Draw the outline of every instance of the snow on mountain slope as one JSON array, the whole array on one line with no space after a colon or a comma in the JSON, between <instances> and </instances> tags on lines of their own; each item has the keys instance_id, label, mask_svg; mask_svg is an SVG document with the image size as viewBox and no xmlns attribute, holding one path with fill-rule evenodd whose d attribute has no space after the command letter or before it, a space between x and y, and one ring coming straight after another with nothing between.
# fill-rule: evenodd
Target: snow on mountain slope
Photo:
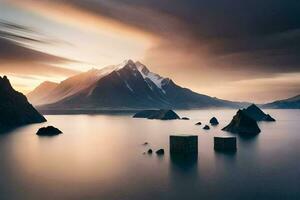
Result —
<instances>
[{"instance_id":1,"label":"snow on mountain slope","mask_svg":"<svg viewBox=\"0 0 300 200\"><path fill-rule=\"evenodd\" d=\"M143 77L144 79L148 79L147 78L151 80L154 84L164 92L163 88L162 87L162 83L164 79L163 77L159 76L159 75L149 71L146 66L139 62L136 62L135 64L137 68Z\"/></svg>"}]
</instances>

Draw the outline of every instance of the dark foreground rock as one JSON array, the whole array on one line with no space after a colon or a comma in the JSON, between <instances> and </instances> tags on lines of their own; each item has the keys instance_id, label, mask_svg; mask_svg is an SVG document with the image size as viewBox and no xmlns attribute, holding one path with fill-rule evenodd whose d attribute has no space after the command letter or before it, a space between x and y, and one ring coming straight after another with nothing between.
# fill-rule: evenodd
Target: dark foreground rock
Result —
<instances>
[{"instance_id":1,"label":"dark foreground rock","mask_svg":"<svg viewBox=\"0 0 300 200\"><path fill-rule=\"evenodd\" d=\"M203 124L200 122L198 122L194 125L198 125L198 126Z\"/></svg>"},{"instance_id":2,"label":"dark foreground rock","mask_svg":"<svg viewBox=\"0 0 300 200\"><path fill-rule=\"evenodd\" d=\"M149 154L152 154L153 150L152 152L152 149L150 149L146 152Z\"/></svg>"},{"instance_id":3,"label":"dark foreground rock","mask_svg":"<svg viewBox=\"0 0 300 200\"><path fill-rule=\"evenodd\" d=\"M180 119L180 117L172 110L166 110L162 109L160 110L144 110L137 113L132 117L135 118L141 118L154 119L165 120L169 120Z\"/></svg>"},{"instance_id":4,"label":"dark foreground rock","mask_svg":"<svg viewBox=\"0 0 300 200\"><path fill-rule=\"evenodd\" d=\"M244 110L239 110L230 123L230 124L223 128L222 130L227 131L232 133L245 134L251 135L260 133L261 131L257 124L257 122L246 114Z\"/></svg>"},{"instance_id":5,"label":"dark foreground rock","mask_svg":"<svg viewBox=\"0 0 300 200\"><path fill-rule=\"evenodd\" d=\"M210 119L210 124L213 126L215 126L219 124L219 123L216 117L214 117Z\"/></svg>"},{"instance_id":6,"label":"dark foreground rock","mask_svg":"<svg viewBox=\"0 0 300 200\"><path fill-rule=\"evenodd\" d=\"M0 78L0 133L1 133L14 128L25 125L35 123L39 123L47 121L27 100L27 98L21 93L13 89L7 77L5 76Z\"/></svg>"},{"instance_id":7,"label":"dark foreground rock","mask_svg":"<svg viewBox=\"0 0 300 200\"><path fill-rule=\"evenodd\" d=\"M277 121L275 119L270 116L270 115L265 113L259 108L254 104L251 105L245 109L244 110L247 115L256 121L271 121L269 122Z\"/></svg>"},{"instance_id":8,"label":"dark foreground rock","mask_svg":"<svg viewBox=\"0 0 300 200\"><path fill-rule=\"evenodd\" d=\"M211 128L207 125L206 125L202 128L205 130L209 130Z\"/></svg>"},{"instance_id":9,"label":"dark foreground rock","mask_svg":"<svg viewBox=\"0 0 300 200\"><path fill-rule=\"evenodd\" d=\"M58 129L52 126L46 126L48 127L44 127L40 128L36 134L40 136L53 136L57 135L62 134L62 133L63 132Z\"/></svg>"},{"instance_id":10,"label":"dark foreground rock","mask_svg":"<svg viewBox=\"0 0 300 200\"><path fill-rule=\"evenodd\" d=\"M224 152L231 151L236 151L237 147L236 142L236 137L228 137L225 136L221 137L214 137L214 149L217 151L226 151Z\"/></svg>"},{"instance_id":11,"label":"dark foreground rock","mask_svg":"<svg viewBox=\"0 0 300 200\"><path fill-rule=\"evenodd\" d=\"M160 149L156 151L156 154L159 155L164 155L164 149Z\"/></svg>"}]
</instances>

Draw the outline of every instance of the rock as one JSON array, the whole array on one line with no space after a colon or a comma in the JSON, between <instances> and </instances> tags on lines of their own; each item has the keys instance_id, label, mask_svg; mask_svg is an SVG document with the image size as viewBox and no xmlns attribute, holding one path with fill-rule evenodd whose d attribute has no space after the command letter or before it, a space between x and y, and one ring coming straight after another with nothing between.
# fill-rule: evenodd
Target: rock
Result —
<instances>
[{"instance_id":1,"label":"rock","mask_svg":"<svg viewBox=\"0 0 300 200\"><path fill-rule=\"evenodd\" d=\"M218 119L214 117L210 119L210 124L213 126L215 126L219 124L218 120L216 120Z\"/></svg>"},{"instance_id":2,"label":"rock","mask_svg":"<svg viewBox=\"0 0 300 200\"><path fill-rule=\"evenodd\" d=\"M187 117L183 117L180 119L185 120L191 120Z\"/></svg>"},{"instance_id":3,"label":"rock","mask_svg":"<svg viewBox=\"0 0 300 200\"><path fill-rule=\"evenodd\" d=\"M44 127L40 128L36 134L40 136L53 136L57 135L62 134L62 133L63 132L58 129L52 126L46 126L48 127Z\"/></svg>"},{"instance_id":4,"label":"rock","mask_svg":"<svg viewBox=\"0 0 300 200\"><path fill-rule=\"evenodd\" d=\"M209 130L211 128L207 125L206 125L202 128L205 130Z\"/></svg>"},{"instance_id":5,"label":"rock","mask_svg":"<svg viewBox=\"0 0 300 200\"><path fill-rule=\"evenodd\" d=\"M153 150L152 152L152 149L150 149L146 152L149 154L152 154Z\"/></svg>"},{"instance_id":6,"label":"rock","mask_svg":"<svg viewBox=\"0 0 300 200\"><path fill-rule=\"evenodd\" d=\"M170 153L188 154L191 153L198 153L198 136L196 135L170 135L169 141L170 145Z\"/></svg>"},{"instance_id":7,"label":"rock","mask_svg":"<svg viewBox=\"0 0 300 200\"><path fill-rule=\"evenodd\" d=\"M236 151L237 147L236 146L236 137L228 137L224 136L222 137L214 137L214 149L217 151Z\"/></svg>"},{"instance_id":8,"label":"rock","mask_svg":"<svg viewBox=\"0 0 300 200\"><path fill-rule=\"evenodd\" d=\"M223 128L222 130L227 131L232 133L245 134L251 135L260 133L261 131L258 126L256 121L247 115L244 110L239 110L230 123L230 124Z\"/></svg>"},{"instance_id":9,"label":"rock","mask_svg":"<svg viewBox=\"0 0 300 200\"><path fill-rule=\"evenodd\" d=\"M132 117L135 118L143 118L152 119L169 120L180 119L180 117L172 110L166 110L160 109L162 110L144 110L137 113Z\"/></svg>"},{"instance_id":10,"label":"rock","mask_svg":"<svg viewBox=\"0 0 300 200\"><path fill-rule=\"evenodd\" d=\"M268 114L267 114L264 119L263 121L273 122L277 121L275 119Z\"/></svg>"},{"instance_id":11,"label":"rock","mask_svg":"<svg viewBox=\"0 0 300 200\"><path fill-rule=\"evenodd\" d=\"M194 125L202 125L202 123L200 122L198 122Z\"/></svg>"},{"instance_id":12,"label":"rock","mask_svg":"<svg viewBox=\"0 0 300 200\"><path fill-rule=\"evenodd\" d=\"M243 110L247 115L256 121L271 121L269 122L277 121L268 114L266 114L259 108L254 104L251 105L247 108Z\"/></svg>"},{"instance_id":13,"label":"rock","mask_svg":"<svg viewBox=\"0 0 300 200\"><path fill-rule=\"evenodd\" d=\"M0 130L1 133L17 127L29 124L45 122L46 120L27 100L27 98L21 93L14 90L10 83L10 82L6 76L2 77L4 78L0 77Z\"/></svg>"},{"instance_id":14,"label":"rock","mask_svg":"<svg viewBox=\"0 0 300 200\"><path fill-rule=\"evenodd\" d=\"M144 142L146 143L143 143L143 145L148 145L148 142Z\"/></svg>"},{"instance_id":15,"label":"rock","mask_svg":"<svg viewBox=\"0 0 300 200\"><path fill-rule=\"evenodd\" d=\"M163 155L164 153L164 149L160 149L156 151L156 154L159 155Z\"/></svg>"}]
</instances>

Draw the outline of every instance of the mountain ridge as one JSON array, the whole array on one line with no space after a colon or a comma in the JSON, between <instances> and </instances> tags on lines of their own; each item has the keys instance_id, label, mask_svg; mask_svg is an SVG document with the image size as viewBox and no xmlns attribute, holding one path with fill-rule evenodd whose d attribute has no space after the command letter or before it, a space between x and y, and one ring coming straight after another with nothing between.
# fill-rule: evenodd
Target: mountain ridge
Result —
<instances>
[{"instance_id":1,"label":"mountain ridge","mask_svg":"<svg viewBox=\"0 0 300 200\"><path fill-rule=\"evenodd\" d=\"M135 62L131 60L127 60L120 64L104 68L99 70L93 69L69 78L59 84L55 90L50 93L50 100L45 105L39 106L39 109L115 109L148 109L152 108L177 109L189 109L215 107L220 107L237 108L246 105L246 103L228 101L197 93L187 88L182 87L176 84L172 79L163 77L149 70L146 66L139 62ZM63 90L58 88L68 88Z\"/></svg>"},{"instance_id":2,"label":"mountain ridge","mask_svg":"<svg viewBox=\"0 0 300 200\"><path fill-rule=\"evenodd\" d=\"M280 109L300 109L300 94L289 98L275 101L261 105L262 108Z\"/></svg>"}]
</instances>

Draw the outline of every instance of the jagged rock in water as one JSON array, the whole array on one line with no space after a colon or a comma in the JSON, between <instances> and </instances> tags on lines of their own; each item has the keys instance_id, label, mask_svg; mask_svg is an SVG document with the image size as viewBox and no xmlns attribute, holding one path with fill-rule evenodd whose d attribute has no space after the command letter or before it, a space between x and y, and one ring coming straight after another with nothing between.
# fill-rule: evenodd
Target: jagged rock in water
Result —
<instances>
[{"instance_id":1,"label":"jagged rock in water","mask_svg":"<svg viewBox=\"0 0 300 200\"><path fill-rule=\"evenodd\" d=\"M39 123L47 121L27 100L27 98L21 93L14 90L6 76L2 77L4 78L0 77L0 114L1 112L0 119L0 132L4 132L11 129L21 126L34 123Z\"/></svg>"},{"instance_id":2,"label":"jagged rock in water","mask_svg":"<svg viewBox=\"0 0 300 200\"><path fill-rule=\"evenodd\" d=\"M217 119L217 118L214 117L210 119L210 124L213 126L220 124L219 123Z\"/></svg>"},{"instance_id":3,"label":"jagged rock in water","mask_svg":"<svg viewBox=\"0 0 300 200\"><path fill-rule=\"evenodd\" d=\"M259 108L254 104L252 104L252 105L245 109L244 110L247 115L253 119L257 121L277 121L273 118L268 114L266 114Z\"/></svg>"},{"instance_id":4,"label":"jagged rock in water","mask_svg":"<svg viewBox=\"0 0 300 200\"><path fill-rule=\"evenodd\" d=\"M156 154L159 155L163 155L164 153L164 149L160 149L156 151Z\"/></svg>"},{"instance_id":5,"label":"jagged rock in water","mask_svg":"<svg viewBox=\"0 0 300 200\"><path fill-rule=\"evenodd\" d=\"M154 119L167 120L180 119L180 117L172 110L165 110L162 109L158 110L144 110L137 113L132 117L135 118L141 118Z\"/></svg>"},{"instance_id":6,"label":"jagged rock in water","mask_svg":"<svg viewBox=\"0 0 300 200\"><path fill-rule=\"evenodd\" d=\"M44 127L40 128L36 134L40 136L53 136L57 135L62 134L62 133L63 132L58 129L52 126L46 126L48 127Z\"/></svg>"},{"instance_id":7,"label":"jagged rock in water","mask_svg":"<svg viewBox=\"0 0 300 200\"><path fill-rule=\"evenodd\" d=\"M202 128L205 130L209 130L211 128L207 125L206 125Z\"/></svg>"},{"instance_id":8,"label":"jagged rock in water","mask_svg":"<svg viewBox=\"0 0 300 200\"><path fill-rule=\"evenodd\" d=\"M200 122L198 122L194 125L202 125L202 123Z\"/></svg>"},{"instance_id":9,"label":"jagged rock in water","mask_svg":"<svg viewBox=\"0 0 300 200\"><path fill-rule=\"evenodd\" d=\"M150 149L146 152L149 154L152 154L153 150L152 152L152 149Z\"/></svg>"},{"instance_id":10,"label":"jagged rock in water","mask_svg":"<svg viewBox=\"0 0 300 200\"><path fill-rule=\"evenodd\" d=\"M227 131L232 133L245 134L257 134L261 132L260 128L258 126L256 121L247 115L245 111L243 110L239 110L230 123L230 124L223 128L222 130Z\"/></svg>"},{"instance_id":11,"label":"jagged rock in water","mask_svg":"<svg viewBox=\"0 0 300 200\"><path fill-rule=\"evenodd\" d=\"M185 120L189 120L191 119L187 117L183 117L180 119Z\"/></svg>"}]
</instances>

